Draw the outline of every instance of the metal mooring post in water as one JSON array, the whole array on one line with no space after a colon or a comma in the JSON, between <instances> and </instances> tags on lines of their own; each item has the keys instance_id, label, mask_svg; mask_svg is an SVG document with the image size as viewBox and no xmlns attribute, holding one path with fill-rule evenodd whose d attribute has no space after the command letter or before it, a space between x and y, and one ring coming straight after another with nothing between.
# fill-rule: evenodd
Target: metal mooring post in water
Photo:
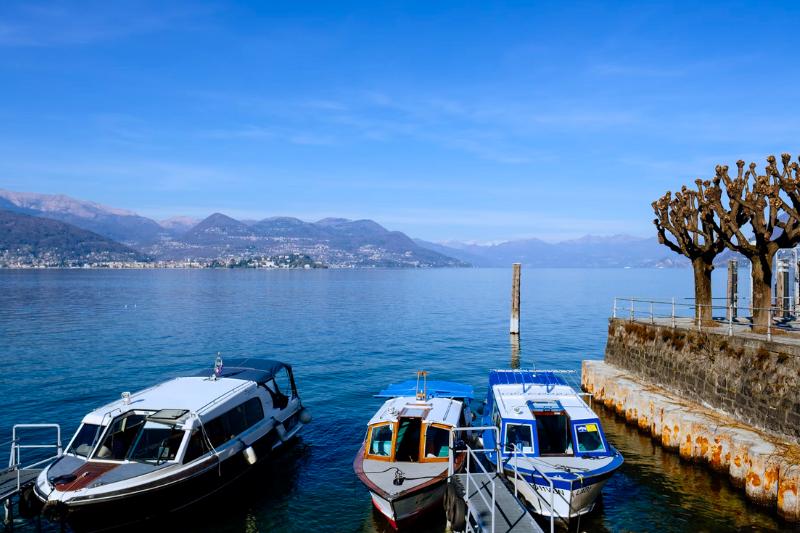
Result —
<instances>
[{"instance_id":1,"label":"metal mooring post in water","mask_svg":"<svg viewBox=\"0 0 800 533\"><path fill-rule=\"evenodd\" d=\"M510 334L517 335L520 333L520 287L521 267L521 263L514 263L513 266L512 291L511 314L510 323Z\"/></svg>"}]
</instances>

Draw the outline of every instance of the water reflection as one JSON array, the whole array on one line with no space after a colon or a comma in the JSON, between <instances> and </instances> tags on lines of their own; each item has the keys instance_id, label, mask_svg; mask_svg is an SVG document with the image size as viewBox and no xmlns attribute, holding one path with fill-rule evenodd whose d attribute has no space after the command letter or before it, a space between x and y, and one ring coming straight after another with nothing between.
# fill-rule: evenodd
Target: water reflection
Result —
<instances>
[{"instance_id":1,"label":"water reflection","mask_svg":"<svg viewBox=\"0 0 800 533\"><path fill-rule=\"evenodd\" d=\"M602 506L571 529L578 531L703 532L730 531L797 531L788 524L748 502L741 493L728 482L727 478L714 473L699 465L694 465L680 459L678 455L665 451L647 436L625 423L623 419L596 403L592 406L597 410L609 440L624 454L625 463L604 488Z\"/></svg>"}]
</instances>

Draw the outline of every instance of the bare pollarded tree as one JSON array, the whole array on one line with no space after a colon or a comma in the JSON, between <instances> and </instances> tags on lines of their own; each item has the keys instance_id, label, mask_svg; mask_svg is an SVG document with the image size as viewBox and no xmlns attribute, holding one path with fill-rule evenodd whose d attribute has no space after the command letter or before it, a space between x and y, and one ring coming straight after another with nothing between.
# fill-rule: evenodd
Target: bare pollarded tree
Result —
<instances>
[{"instance_id":1,"label":"bare pollarded tree","mask_svg":"<svg viewBox=\"0 0 800 533\"><path fill-rule=\"evenodd\" d=\"M772 280L775 253L780 249L793 247L800 242L800 165L791 161L791 155L784 153L781 158L783 168L779 170L775 156L768 156L764 174L759 174L755 163L751 163L745 172L745 161L737 161L737 176L731 179L727 166L719 166L712 185L706 193L706 202L714 208L719 223L718 232L722 237L727 247L747 257L752 264L753 310L753 323L755 327L762 328L767 326L772 302ZM723 205L720 183L724 185L728 206Z\"/></svg>"},{"instance_id":2,"label":"bare pollarded tree","mask_svg":"<svg viewBox=\"0 0 800 533\"><path fill-rule=\"evenodd\" d=\"M712 307L711 274L715 257L725 248L725 240L720 234L720 225L714 221L715 212L706 200L707 196L715 193L707 191L712 183L698 179L695 183L698 190L689 189L685 186L673 196L669 191L652 204L655 215L654 223L657 229L659 242L678 254L686 256L691 262L693 270L695 287L695 317L706 323L712 322ZM668 238L667 232L671 234L673 239Z\"/></svg>"}]
</instances>

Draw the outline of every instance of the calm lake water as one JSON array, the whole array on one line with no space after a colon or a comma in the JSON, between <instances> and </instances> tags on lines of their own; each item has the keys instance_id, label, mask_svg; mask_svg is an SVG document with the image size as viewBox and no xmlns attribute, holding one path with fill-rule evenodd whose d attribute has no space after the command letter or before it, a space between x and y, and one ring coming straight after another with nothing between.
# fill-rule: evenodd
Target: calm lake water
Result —
<instances>
[{"instance_id":1,"label":"calm lake water","mask_svg":"<svg viewBox=\"0 0 800 533\"><path fill-rule=\"evenodd\" d=\"M351 270L279 271L227 270L83 271L0 271L0 351L5 365L0 375L3 408L0 412L0 441L8 440L13 423L59 422L69 436L87 411L119 397L120 391L140 389L181 373L211 366L218 350L225 356L267 356L293 363L300 394L315 417L298 444L274 460L269 479L251 480L240 490L204 507L186 527L199 531L356 532L385 531L384 523L373 513L367 491L358 483L351 466L370 416L382 402L371 396L387 383L413 378L417 369L429 370L432 378L472 383L479 398L485 394L488 369L510 366L508 324L511 269L450 269L446 270ZM610 415L604 414L607 433L627 459L623 469L605 486L601 510L581 522L581 531L766 531L789 527L748 504L727 482L662 451ZM580 369L580 360L602 358L613 296L628 295L663 297L691 295L691 270L537 269L522 271L522 367ZM415 529L441 533L445 524L434 520ZM724 269L715 273L717 290L724 290Z\"/></svg>"}]
</instances>

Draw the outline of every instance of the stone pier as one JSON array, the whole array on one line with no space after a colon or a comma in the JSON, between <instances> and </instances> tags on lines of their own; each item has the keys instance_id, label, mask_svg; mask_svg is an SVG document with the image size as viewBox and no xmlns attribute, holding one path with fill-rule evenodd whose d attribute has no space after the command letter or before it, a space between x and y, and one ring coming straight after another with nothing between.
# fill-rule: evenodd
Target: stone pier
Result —
<instances>
[{"instance_id":1,"label":"stone pier","mask_svg":"<svg viewBox=\"0 0 800 533\"><path fill-rule=\"evenodd\" d=\"M685 460L700 463L719 473L728 475L733 485L742 489L751 501L774 510L786 521L800 523L800 363L800 344L793 339L774 342L752 336L732 337L716 331L699 333L687 328L611 319L605 361L583 361L582 386L596 401L613 410L665 448L679 454Z\"/></svg>"},{"instance_id":2,"label":"stone pier","mask_svg":"<svg viewBox=\"0 0 800 533\"><path fill-rule=\"evenodd\" d=\"M596 401L613 410L665 448L678 453L684 460L704 464L716 472L728 475L733 485L743 489L748 499L762 506L774 509L781 517L791 522L800 522L800 446L788 440L744 424L719 411L704 407L636 377L622 369L601 361L583 361L582 386Z\"/></svg>"}]
</instances>

